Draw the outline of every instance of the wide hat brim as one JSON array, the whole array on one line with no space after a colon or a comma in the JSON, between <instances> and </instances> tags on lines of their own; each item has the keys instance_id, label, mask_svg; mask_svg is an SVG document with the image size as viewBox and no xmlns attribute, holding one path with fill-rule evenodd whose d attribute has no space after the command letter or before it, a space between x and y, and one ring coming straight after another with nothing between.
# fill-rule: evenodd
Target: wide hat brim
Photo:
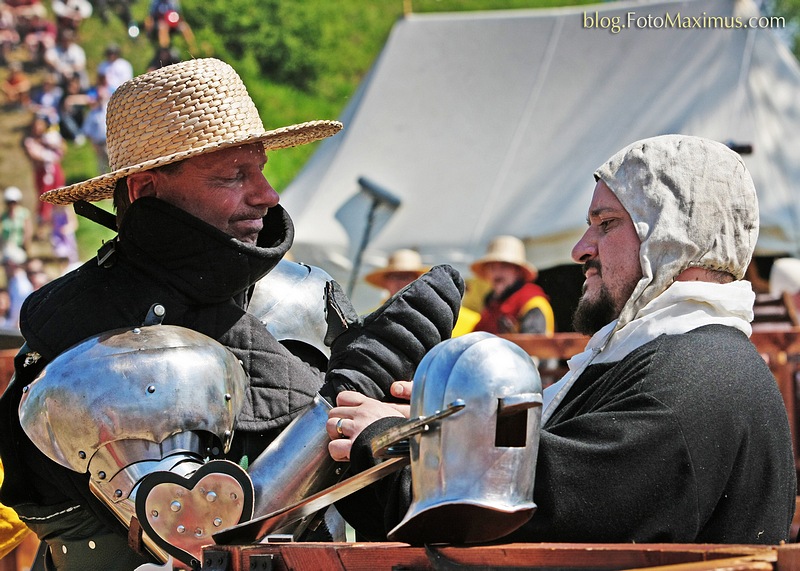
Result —
<instances>
[{"instance_id":1,"label":"wide hat brim","mask_svg":"<svg viewBox=\"0 0 800 571\"><path fill-rule=\"evenodd\" d=\"M374 286L384 288L389 274L398 273L415 273L419 277L425 274L430 268L413 269L391 268L384 268L373 271L364 277L364 280Z\"/></svg>"},{"instance_id":2,"label":"wide hat brim","mask_svg":"<svg viewBox=\"0 0 800 571\"><path fill-rule=\"evenodd\" d=\"M232 147L262 142L265 151L288 148L310 143L329 137L339 132L343 126L339 121L319 120L284 127L228 141L211 143L207 145L175 153L103 174L85 181L49 191L40 196L40 200L54 204L66 205L79 201L97 201L111 198L118 180L134 173L148 170L182 160Z\"/></svg>"},{"instance_id":3,"label":"wide hat brim","mask_svg":"<svg viewBox=\"0 0 800 571\"><path fill-rule=\"evenodd\" d=\"M486 280L487 278L485 270L485 266L489 263L494 262L501 262L510 264L515 266L523 271L525 281L534 281L538 275L538 271L536 267L529 263L521 263L517 261L513 261L503 256L498 256L488 255L472 263L470 268L473 273L480 278Z\"/></svg>"},{"instance_id":4,"label":"wide hat brim","mask_svg":"<svg viewBox=\"0 0 800 571\"><path fill-rule=\"evenodd\" d=\"M243 145L261 143L265 150L274 150L313 142L337 133L343 127L339 121L313 121L266 131L261 117L241 78L231 65L214 58L199 58L184 61L148 72L125 82L116 89L108 101L106 115L107 147L110 172L76 184L53 190L42 195L41 200L56 204L67 204L81 200L94 201L112 197L117 181L132 174L220 150Z\"/></svg>"}]
</instances>

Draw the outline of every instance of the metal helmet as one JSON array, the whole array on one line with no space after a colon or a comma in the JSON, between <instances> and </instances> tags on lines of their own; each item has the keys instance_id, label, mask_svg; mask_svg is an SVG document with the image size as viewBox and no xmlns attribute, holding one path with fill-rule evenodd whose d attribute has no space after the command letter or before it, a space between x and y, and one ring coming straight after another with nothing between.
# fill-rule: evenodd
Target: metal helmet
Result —
<instances>
[{"instance_id":1,"label":"metal helmet","mask_svg":"<svg viewBox=\"0 0 800 571\"><path fill-rule=\"evenodd\" d=\"M292 340L304 343L319 351L326 360L330 357L330 349L323 342L327 331L325 289L325 284L334 278L319 268L282 259L273 270L256 283L247 311L256 316L273 336L280 341Z\"/></svg>"},{"instance_id":2,"label":"metal helmet","mask_svg":"<svg viewBox=\"0 0 800 571\"><path fill-rule=\"evenodd\" d=\"M405 517L389 534L390 539L414 544L429 543L470 543L490 541L509 534L530 519L536 507L532 497L541 418L542 390L538 371L528 354L512 342L485 332L476 332L441 342L424 357L415 373L408 433L411 459L413 501ZM399 439L403 430L402 424L393 438L384 439L383 445Z\"/></svg>"}]
</instances>

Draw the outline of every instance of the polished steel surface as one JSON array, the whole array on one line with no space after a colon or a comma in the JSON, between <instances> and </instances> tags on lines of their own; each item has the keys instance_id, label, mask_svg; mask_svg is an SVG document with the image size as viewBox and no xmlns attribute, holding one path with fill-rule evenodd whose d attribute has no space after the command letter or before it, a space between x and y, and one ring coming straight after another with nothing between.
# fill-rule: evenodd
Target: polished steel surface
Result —
<instances>
[{"instance_id":1,"label":"polished steel surface","mask_svg":"<svg viewBox=\"0 0 800 571\"><path fill-rule=\"evenodd\" d=\"M327 326L325 315L326 308L325 297L325 284L334 278L319 268L285 260L281 260L273 270L256 283L247 311L256 316L279 341L290 340L303 342L318 350L326 358L330 358L330 350L324 343Z\"/></svg>"},{"instance_id":2,"label":"polished steel surface","mask_svg":"<svg viewBox=\"0 0 800 571\"><path fill-rule=\"evenodd\" d=\"M255 498L254 517L259 517L286 507L331 485L340 477L346 465L334 461L329 455L327 445L330 440L325 428L331 406L318 394L310 406L295 418L250 466L247 471L255 487Z\"/></svg>"},{"instance_id":3,"label":"polished steel surface","mask_svg":"<svg viewBox=\"0 0 800 571\"><path fill-rule=\"evenodd\" d=\"M122 457L118 469L133 461L122 450L141 446L137 441L157 444L182 431L201 431L216 435L225 450L231 443L234 419L244 401L247 379L241 365L232 353L213 339L185 328L163 324L108 332L85 340L55 358L28 387L20 403L20 422L27 435L48 458L80 473L88 470L90 461L100 449L112 445Z\"/></svg>"},{"instance_id":4,"label":"polished steel surface","mask_svg":"<svg viewBox=\"0 0 800 571\"><path fill-rule=\"evenodd\" d=\"M398 449L408 456L408 448L407 439L411 436L430 430L436 423L461 410L466 406L463 400L459 399L444 407L442 411L436 411L430 416L413 418L396 426L390 427L372 439L371 446L373 456L378 458L398 455Z\"/></svg>"},{"instance_id":5,"label":"polished steel surface","mask_svg":"<svg viewBox=\"0 0 800 571\"><path fill-rule=\"evenodd\" d=\"M195 432L181 432L168 437L160 443L156 443L143 440L118 440L110 443L96 452L89 465L89 472L97 488L113 502L119 502L130 497L137 483L145 476L153 471L162 470L172 471L176 464L190 460L198 464L202 462L203 448L200 436Z\"/></svg>"},{"instance_id":6,"label":"polished steel surface","mask_svg":"<svg viewBox=\"0 0 800 571\"><path fill-rule=\"evenodd\" d=\"M422 360L415 374L411 402L410 417L424 419L440 413L451 403L463 401L464 409L429 425L427 429L409 437L413 501L403 521L389 533L389 539L412 542L451 542L464 543L488 541L505 535L529 519L535 508L533 489L541 419L541 383L537 369L528 354L511 342L488 333L476 332L442 342L431 350Z\"/></svg>"},{"instance_id":7,"label":"polished steel surface","mask_svg":"<svg viewBox=\"0 0 800 571\"><path fill-rule=\"evenodd\" d=\"M294 504L284 508L213 534L214 541L218 544L251 543L262 539L270 533L286 526L312 514L400 469L408 464L408 457L389 459L314 494Z\"/></svg>"}]
</instances>

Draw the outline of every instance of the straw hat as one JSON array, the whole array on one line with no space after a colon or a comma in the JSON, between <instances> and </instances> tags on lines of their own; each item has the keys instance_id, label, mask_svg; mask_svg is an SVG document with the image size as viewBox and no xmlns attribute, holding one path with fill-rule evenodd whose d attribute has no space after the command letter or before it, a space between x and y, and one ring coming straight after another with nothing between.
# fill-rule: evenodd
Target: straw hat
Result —
<instances>
[{"instance_id":1,"label":"straw hat","mask_svg":"<svg viewBox=\"0 0 800 571\"><path fill-rule=\"evenodd\" d=\"M190 60L161 68L134 78L121 85L113 94L108 104L106 124L110 172L86 181L43 193L41 200L55 204L68 204L80 200L95 201L112 197L115 183L123 177L170 163L231 147L260 142L269 150L291 147L312 142L335 134L343 127L339 121L314 121L266 131L257 110L241 79L231 66L217 59L204 58Z\"/></svg>"},{"instance_id":2,"label":"straw hat","mask_svg":"<svg viewBox=\"0 0 800 571\"><path fill-rule=\"evenodd\" d=\"M421 256L417 251L409 249L399 249L391 254L386 267L376 270L365 276L365 281L377 287L385 289L386 280L389 274L396 273L415 273L417 277L421 276L431 268L423 266Z\"/></svg>"},{"instance_id":3,"label":"straw hat","mask_svg":"<svg viewBox=\"0 0 800 571\"><path fill-rule=\"evenodd\" d=\"M485 270L485 264L492 262L504 262L517 266L524 272L526 281L531 281L537 278L538 272L537 268L527 261L524 243L519 239L513 236L497 236L489 244L486 254L481 258L475 261L470 267L473 273L482 279L486 279Z\"/></svg>"}]
</instances>

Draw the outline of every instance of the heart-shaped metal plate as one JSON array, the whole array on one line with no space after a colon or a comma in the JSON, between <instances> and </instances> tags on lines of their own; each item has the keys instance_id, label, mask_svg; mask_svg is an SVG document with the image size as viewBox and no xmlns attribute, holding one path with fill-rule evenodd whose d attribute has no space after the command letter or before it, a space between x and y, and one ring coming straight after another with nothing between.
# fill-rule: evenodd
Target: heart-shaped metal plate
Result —
<instances>
[{"instance_id":1,"label":"heart-shaped metal plate","mask_svg":"<svg viewBox=\"0 0 800 571\"><path fill-rule=\"evenodd\" d=\"M141 480L136 495L136 513L143 531L161 548L170 555L193 568L199 568L202 560L202 546L214 543L212 534L252 518L254 499L253 484L246 472L235 463L224 460L214 460L204 464L188 478L169 471L153 472Z\"/></svg>"}]
</instances>

